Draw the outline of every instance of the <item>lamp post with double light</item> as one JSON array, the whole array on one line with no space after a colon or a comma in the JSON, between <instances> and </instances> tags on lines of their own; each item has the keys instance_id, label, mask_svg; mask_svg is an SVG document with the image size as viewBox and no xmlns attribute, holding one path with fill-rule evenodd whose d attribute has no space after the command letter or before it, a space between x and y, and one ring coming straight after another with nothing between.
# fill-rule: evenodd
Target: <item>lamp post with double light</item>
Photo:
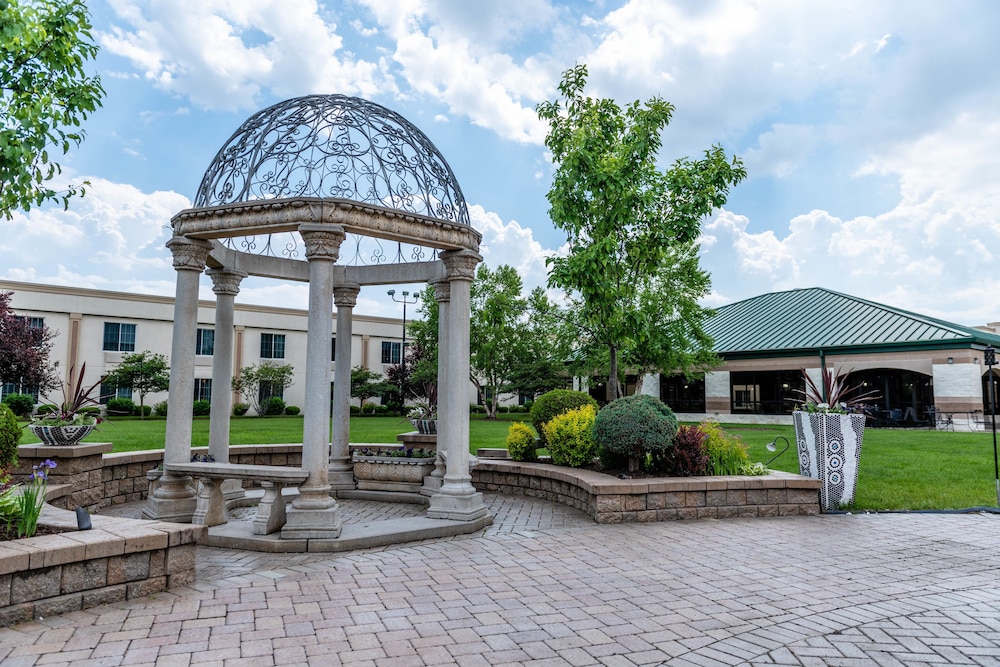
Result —
<instances>
[{"instance_id":1,"label":"lamp post with double light","mask_svg":"<svg viewBox=\"0 0 1000 667\"><path fill-rule=\"evenodd\" d=\"M994 387L994 379L992 368L997 363L996 360L995 348L991 345L984 348L984 363L988 368L989 398L992 427L995 471L997 502L1000 506L1000 463L998 463L998 458L996 432L996 399Z\"/></svg>"},{"instance_id":2,"label":"lamp post with double light","mask_svg":"<svg viewBox=\"0 0 1000 667\"><path fill-rule=\"evenodd\" d=\"M402 334L402 339L400 359L400 377L399 381L400 385L399 389L400 393L400 408L401 414L405 414L404 407L405 397L404 392L406 377L406 362L405 358L406 350L406 328L407 318L406 311L408 305L417 303L420 297L420 293L416 292L412 294L412 300L410 292L406 291L401 291L401 298L396 298L396 292L393 288L386 292L394 302L402 303L403 307Z\"/></svg>"}]
</instances>

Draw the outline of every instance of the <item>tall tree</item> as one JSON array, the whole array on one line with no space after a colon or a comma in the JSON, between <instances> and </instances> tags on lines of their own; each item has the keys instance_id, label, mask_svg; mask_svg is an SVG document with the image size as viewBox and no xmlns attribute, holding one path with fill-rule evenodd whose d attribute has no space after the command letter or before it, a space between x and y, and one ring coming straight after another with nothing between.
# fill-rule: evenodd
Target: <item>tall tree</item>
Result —
<instances>
[{"instance_id":1,"label":"tall tree","mask_svg":"<svg viewBox=\"0 0 1000 667\"><path fill-rule=\"evenodd\" d=\"M641 297L643 286L674 259L672 249L695 242L703 218L726 201L730 187L745 178L746 172L739 158L728 159L720 145L711 147L700 160L680 159L662 173L655 163L662 144L660 133L669 123L674 106L658 97L621 108L611 99L585 97L586 65L579 65L565 72L559 88L563 101L547 101L537 106L538 116L550 125L545 143L557 167L548 197L552 222L568 235L569 255L546 260L550 266L549 283L579 297L579 320L608 352L608 401L620 396L619 354L631 349L649 326L647 319L658 314L644 310Z\"/></svg>"},{"instance_id":2,"label":"tall tree","mask_svg":"<svg viewBox=\"0 0 1000 667\"><path fill-rule=\"evenodd\" d=\"M238 375L232 378L231 385L233 390L240 394L259 416L264 416L263 402L273 397L282 395L285 389L293 383L294 369L291 364L276 364L272 362L263 362L258 365L252 365L241 369Z\"/></svg>"},{"instance_id":3,"label":"tall tree","mask_svg":"<svg viewBox=\"0 0 1000 667\"><path fill-rule=\"evenodd\" d=\"M139 396L140 418L145 419L144 398L149 393L165 391L169 388L169 367L163 354L155 354L147 350L141 352L124 355L118 366L108 373L104 381L117 387L131 387Z\"/></svg>"},{"instance_id":4,"label":"tall tree","mask_svg":"<svg viewBox=\"0 0 1000 667\"><path fill-rule=\"evenodd\" d=\"M10 308L10 302L13 292L0 292L0 383L15 383L24 387L36 387L43 394L61 385L55 370L55 364L50 364L49 359L55 334L46 326L34 326L29 318L15 314Z\"/></svg>"},{"instance_id":5,"label":"tall tree","mask_svg":"<svg viewBox=\"0 0 1000 667\"><path fill-rule=\"evenodd\" d=\"M18 208L26 211L49 200L59 201L66 207L71 196L84 193L85 182L57 192L46 184L62 170L59 164L50 160L50 151L68 153L72 145L79 146L85 135L80 123L100 106L104 93L99 76L87 76L85 62L95 58L98 48L92 39L90 19L84 0L0 0L0 210L8 220Z\"/></svg>"}]
</instances>

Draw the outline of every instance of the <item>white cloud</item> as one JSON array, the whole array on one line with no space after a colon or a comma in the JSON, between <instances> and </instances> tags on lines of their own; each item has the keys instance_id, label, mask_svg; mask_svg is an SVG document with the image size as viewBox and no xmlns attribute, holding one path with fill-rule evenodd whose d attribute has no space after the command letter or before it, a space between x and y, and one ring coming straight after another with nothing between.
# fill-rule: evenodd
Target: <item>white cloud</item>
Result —
<instances>
[{"instance_id":1,"label":"white cloud","mask_svg":"<svg viewBox=\"0 0 1000 667\"><path fill-rule=\"evenodd\" d=\"M480 205L472 205L468 207L472 226L483 234L483 238L480 251L486 264L493 269L505 264L513 267L521 277L526 292L538 286L545 287L547 280L547 269L544 258L554 255L554 251L543 248L539 242L534 239L532 230L521 226L517 221L504 222L496 213L488 212Z\"/></svg>"},{"instance_id":2,"label":"white cloud","mask_svg":"<svg viewBox=\"0 0 1000 667\"><path fill-rule=\"evenodd\" d=\"M170 0L152 3L135 0L111 0L111 5L124 24L96 34L104 49L129 60L162 90L187 97L202 108L231 109L254 108L264 91L283 97L312 93L359 94L370 97L382 90L394 91L394 85L380 64L359 59L344 51L342 37L336 33L336 25L327 23L314 0L262 0L249 3L238 0L205 0L195 3Z\"/></svg>"}]
</instances>

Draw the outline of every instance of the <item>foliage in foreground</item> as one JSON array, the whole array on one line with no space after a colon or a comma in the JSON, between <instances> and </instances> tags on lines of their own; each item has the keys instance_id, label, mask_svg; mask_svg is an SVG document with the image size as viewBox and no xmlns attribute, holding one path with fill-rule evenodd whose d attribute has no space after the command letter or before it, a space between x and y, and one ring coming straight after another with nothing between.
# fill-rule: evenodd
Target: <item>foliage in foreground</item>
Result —
<instances>
[{"instance_id":1,"label":"foliage in foreground","mask_svg":"<svg viewBox=\"0 0 1000 667\"><path fill-rule=\"evenodd\" d=\"M558 415L547 422L544 427L548 451L554 464L575 467L579 467L592 464L597 452L597 446L594 436L594 421L596 414L596 407L586 404Z\"/></svg>"},{"instance_id":2,"label":"foliage in foreground","mask_svg":"<svg viewBox=\"0 0 1000 667\"><path fill-rule=\"evenodd\" d=\"M545 393L537 398L532 405L530 412L532 423L541 440L540 445L543 447L547 446L547 436L544 426L555 417L567 411L586 405L592 406L596 413L597 403L588 393L578 391L562 389L557 389Z\"/></svg>"},{"instance_id":3,"label":"foliage in foreground","mask_svg":"<svg viewBox=\"0 0 1000 667\"><path fill-rule=\"evenodd\" d=\"M505 440L505 445L511 460L525 462L533 462L538 460L536 444L536 437L534 432L528 425L523 422L514 422L509 427L507 436Z\"/></svg>"},{"instance_id":4,"label":"foliage in foreground","mask_svg":"<svg viewBox=\"0 0 1000 667\"><path fill-rule=\"evenodd\" d=\"M0 470L7 470L17 463L17 448L20 442L23 431L13 411L6 405L0 403Z\"/></svg>"},{"instance_id":5,"label":"foliage in foreground","mask_svg":"<svg viewBox=\"0 0 1000 667\"><path fill-rule=\"evenodd\" d=\"M598 412L594 424L594 436L598 446L607 450L611 453L628 459L628 469L633 472L638 471L641 463L649 457L663 457L671 447L678 428L678 423L671 409L656 397L640 394L615 399Z\"/></svg>"}]
</instances>

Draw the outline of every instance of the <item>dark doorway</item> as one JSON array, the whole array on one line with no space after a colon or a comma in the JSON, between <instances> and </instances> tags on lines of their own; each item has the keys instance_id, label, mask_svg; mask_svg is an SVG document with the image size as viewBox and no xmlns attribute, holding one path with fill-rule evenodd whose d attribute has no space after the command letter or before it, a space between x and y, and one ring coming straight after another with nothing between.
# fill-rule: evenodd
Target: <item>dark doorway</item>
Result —
<instances>
[{"instance_id":1,"label":"dark doorway","mask_svg":"<svg viewBox=\"0 0 1000 667\"><path fill-rule=\"evenodd\" d=\"M751 414L791 414L797 406L803 402L804 379L800 370L782 370L780 371L757 371L733 372L730 377L731 387L731 409L732 413Z\"/></svg>"},{"instance_id":2,"label":"dark doorway","mask_svg":"<svg viewBox=\"0 0 1000 667\"><path fill-rule=\"evenodd\" d=\"M704 376L689 379L682 375L660 376L660 399L675 412L686 413L704 413L706 404L705 397L705 383Z\"/></svg>"},{"instance_id":3,"label":"dark doorway","mask_svg":"<svg viewBox=\"0 0 1000 667\"><path fill-rule=\"evenodd\" d=\"M876 408L874 416L875 425L892 426L915 426L924 425L932 421L934 402L932 376L914 371L894 369L870 369L852 372L848 380L848 386L860 386L858 393L873 391L879 392L868 403Z\"/></svg>"}]
</instances>

